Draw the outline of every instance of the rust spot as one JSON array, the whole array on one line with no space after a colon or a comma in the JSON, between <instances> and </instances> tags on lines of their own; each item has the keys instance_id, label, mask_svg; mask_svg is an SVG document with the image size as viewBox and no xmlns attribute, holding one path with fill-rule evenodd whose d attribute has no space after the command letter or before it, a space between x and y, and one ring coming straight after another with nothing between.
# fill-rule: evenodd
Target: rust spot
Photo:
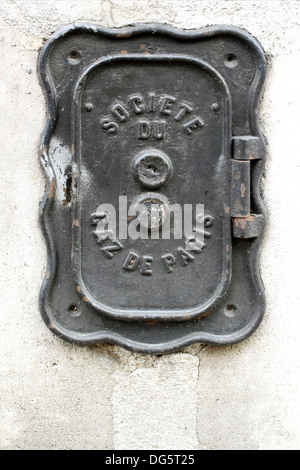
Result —
<instances>
[{"instance_id":1,"label":"rust spot","mask_svg":"<svg viewBox=\"0 0 300 470\"><path fill-rule=\"evenodd\" d=\"M122 50L121 53L123 55L125 55L129 53L125 50Z\"/></svg>"},{"instance_id":2,"label":"rust spot","mask_svg":"<svg viewBox=\"0 0 300 470\"><path fill-rule=\"evenodd\" d=\"M50 330L51 329L55 329L55 327L53 323L52 323L50 324L49 325Z\"/></svg>"},{"instance_id":3,"label":"rust spot","mask_svg":"<svg viewBox=\"0 0 300 470\"><path fill-rule=\"evenodd\" d=\"M78 219L73 219L72 224L72 229L75 225L77 227L80 227L80 223Z\"/></svg>"},{"instance_id":4,"label":"rust spot","mask_svg":"<svg viewBox=\"0 0 300 470\"><path fill-rule=\"evenodd\" d=\"M236 227L239 227L243 230L245 230L248 223L254 220L254 218L256 217L248 215L250 216L243 218L234 218L234 223Z\"/></svg>"},{"instance_id":5,"label":"rust spot","mask_svg":"<svg viewBox=\"0 0 300 470\"><path fill-rule=\"evenodd\" d=\"M160 322L158 321L149 321L151 322L147 322L146 325L157 324Z\"/></svg>"},{"instance_id":6,"label":"rust spot","mask_svg":"<svg viewBox=\"0 0 300 470\"><path fill-rule=\"evenodd\" d=\"M79 285L77 286L76 287L77 292L80 292L81 290Z\"/></svg>"},{"instance_id":7,"label":"rust spot","mask_svg":"<svg viewBox=\"0 0 300 470\"><path fill-rule=\"evenodd\" d=\"M245 219L241 218L237 219L235 219L235 223L236 227L240 226L241 229L245 230L247 223L247 221Z\"/></svg>"},{"instance_id":8,"label":"rust spot","mask_svg":"<svg viewBox=\"0 0 300 470\"><path fill-rule=\"evenodd\" d=\"M117 34L116 37L119 38L127 38L131 37L132 33L125 30L123 31L122 32Z\"/></svg>"},{"instance_id":9,"label":"rust spot","mask_svg":"<svg viewBox=\"0 0 300 470\"><path fill-rule=\"evenodd\" d=\"M229 245L226 246L227 252L228 254L229 252Z\"/></svg>"},{"instance_id":10,"label":"rust spot","mask_svg":"<svg viewBox=\"0 0 300 470\"><path fill-rule=\"evenodd\" d=\"M48 279L49 279L51 275L51 272L49 271L47 271L45 276L47 280Z\"/></svg>"},{"instance_id":11,"label":"rust spot","mask_svg":"<svg viewBox=\"0 0 300 470\"><path fill-rule=\"evenodd\" d=\"M75 148L73 143L71 147L71 153L73 157L75 154Z\"/></svg>"},{"instance_id":12,"label":"rust spot","mask_svg":"<svg viewBox=\"0 0 300 470\"><path fill-rule=\"evenodd\" d=\"M49 198L52 199L54 197L55 193L55 182L54 177L51 181L49 191Z\"/></svg>"},{"instance_id":13,"label":"rust spot","mask_svg":"<svg viewBox=\"0 0 300 470\"><path fill-rule=\"evenodd\" d=\"M85 296L81 299L85 302L88 302L88 298Z\"/></svg>"},{"instance_id":14,"label":"rust spot","mask_svg":"<svg viewBox=\"0 0 300 470\"><path fill-rule=\"evenodd\" d=\"M228 215L230 210L230 209L231 208L227 207L226 206L225 211Z\"/></svg>"},{"instance_id":15,"label":"rust spot","mask_svg":"<svg viewBox=\"0 0 300 470\"><path fill-rule=\"evenodd\" d=\"M144 51L143 54L145 55L149 55L149 52L148 51Z\"/></svg>"},{"instance_id":16,"label":"rust spot","mask_svg":"<svg viewBox=\"0 0 300 470\"><path fill-rule=\"evenodd\" d=\"M241 213L242 214L238 213L237 213L235 218L239 219L243 219L249 217L250 214L248 213L249 214L245 216L245 214Z\"/></svg>"},{"instance_id":17,"label":"rust spot","mask_svg":"<svg viewBox=\"0 0 300 470\"><path fill-rule=\"evenodd\" d=\"M207 312L201 315L196 317L195 319L200 319L205 317L212 313L215 309L215 306L214 308Z\"/></svg>"}]
</instances>

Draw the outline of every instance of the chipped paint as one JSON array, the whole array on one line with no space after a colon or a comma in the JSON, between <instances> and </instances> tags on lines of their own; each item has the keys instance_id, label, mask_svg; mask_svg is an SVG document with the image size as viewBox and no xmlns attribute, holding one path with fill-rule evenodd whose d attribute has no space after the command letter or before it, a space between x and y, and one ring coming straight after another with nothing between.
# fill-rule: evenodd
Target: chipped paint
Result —
<instances>
[{"instance_id":1,"label":"chipped paint","mask_svg":"<svg viewBox=\"0 0 300 470\"><path fill-rule=\"evenodd\" d=\"M241 186L241 197L243 198L245 197L246 189L245 185L242 183Z\"/></svg>"},{"instance_id":2,"label":"chipped paint","mask_svg":"<svg viewBox=\"0 0 300 470\"><path fill-rule=\"evenodd\" d=\"M80 221L77 219L73 219L72 222L72 229L74 226L79 227L80 227Z\"/></svg>"},{"instance_id":3,"label":"chipped paint","mask_svg":"<svg viewBox=\"0 0 300 470\"><path fill-rule=\"evenodd\" d=\"M52 199L53 199L53 198L55 194L55 180L54 177L51 181L49 189L49 198Z\"/></svg>"}]
</instances>

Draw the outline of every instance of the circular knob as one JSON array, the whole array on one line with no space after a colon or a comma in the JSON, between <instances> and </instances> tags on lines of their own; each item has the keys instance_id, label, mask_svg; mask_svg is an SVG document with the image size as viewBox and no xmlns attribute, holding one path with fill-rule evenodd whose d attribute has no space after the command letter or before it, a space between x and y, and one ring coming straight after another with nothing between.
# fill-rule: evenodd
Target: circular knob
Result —
<instances>
[{"instance_id":1,"label":"circular knob","mask_svg":"<svg viewBox=\"0 0 300 470\"><path fill-rule=\"evenodd\" d=\"M135 158L133 164L133 174L135 179L143 186L147 188L157 188L161 186L166 183L169 179L172 173L173 168L172 163L170 159L163 151L156 149L149 148L140 152Z\"/></svg>"}]
</instances>

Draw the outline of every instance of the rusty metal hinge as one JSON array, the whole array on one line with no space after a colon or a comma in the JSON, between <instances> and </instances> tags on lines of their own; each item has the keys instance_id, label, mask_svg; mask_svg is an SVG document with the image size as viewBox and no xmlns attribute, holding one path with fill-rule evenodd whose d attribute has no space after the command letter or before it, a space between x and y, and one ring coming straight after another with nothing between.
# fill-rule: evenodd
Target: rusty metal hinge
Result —
<instances>
[{"instance_id":1,"label":"rusty metal hinge","mask_svg":"<svg viewBox=\"0 0 300 470\"><path fill-rule=\"evenodd\" d=\"M264 146L262 141L259 137L247 136L233 137L232 144L232 202L233 234L234 238L255 238L259 236L262 231L264 224L264 216L261 214L255 214L251 212L251 161L259 160L263 158L264 154Z\"/></svg>"}]
</instances>

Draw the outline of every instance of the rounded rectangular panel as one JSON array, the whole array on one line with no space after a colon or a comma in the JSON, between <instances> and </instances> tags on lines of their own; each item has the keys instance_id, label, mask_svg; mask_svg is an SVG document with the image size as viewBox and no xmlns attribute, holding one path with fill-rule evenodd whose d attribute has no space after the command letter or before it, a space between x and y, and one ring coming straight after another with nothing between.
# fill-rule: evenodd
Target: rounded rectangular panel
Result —
<instances>
[{"instance_id":1,"label":"rounded rectangular panel","mask_svg":"<svg viewBox=\"0 0 300 470\"><path fill-rule=\"evenodd\" d=\"M80 222L73 227L74 237L73 261L80 293L99 311L119 318L132 320L140 318L178 320L203 315L214 307L227 290L230 279L231 228L230 211L231 200L230 181L231 177L230 132L230 97L226 85L216 70L203 61L183 56L159 56L127 55L102 59L85 71L77 84L74 95L74 156L73 165L77 174L74 219ZM134 231L139 238L131 239L131 230L136 224L136 219L128 217L120 235L120 196L130 207L136 202L156 205L171 215L168 226L161 226L157 233L142 233L140 228ZM95 230L97 214L100 227L101 205L111 205L116 224L114 235L106 238ZM188 240L196 226L197 206L202 208L205 225L202 245L194 246ZM169 169L165 174L161 167L168 158ZM181 225L181 233L174 233L178 221ZM132 170L137 158L139 162L139 171ZM190 209L192 213L189 225L185 222ZM147 269L142 265L147 259ZM164 233L164 228L169 229L169 233ZM154 177L154 191L151 186Z\"/></svg>"}]
</instances>

